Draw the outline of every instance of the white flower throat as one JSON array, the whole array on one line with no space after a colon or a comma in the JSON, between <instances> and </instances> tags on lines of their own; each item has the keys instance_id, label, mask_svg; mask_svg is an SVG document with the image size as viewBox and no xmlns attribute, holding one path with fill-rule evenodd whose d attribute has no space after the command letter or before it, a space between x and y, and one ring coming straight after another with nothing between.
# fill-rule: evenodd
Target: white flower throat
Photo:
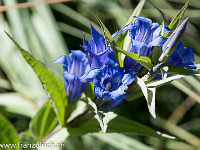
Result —
<instances>
[{"instance_id":1,"label":"white flower throat","mask_svg":"<svg viewBox=\"0 0 200 150\"><path fill-rule=\"evenodd\" d=\"M106 86L105 90L108 91L109 91L110 87L111 87L111 83L110 82L106 84Z\"/></svg>"}]
</instances>

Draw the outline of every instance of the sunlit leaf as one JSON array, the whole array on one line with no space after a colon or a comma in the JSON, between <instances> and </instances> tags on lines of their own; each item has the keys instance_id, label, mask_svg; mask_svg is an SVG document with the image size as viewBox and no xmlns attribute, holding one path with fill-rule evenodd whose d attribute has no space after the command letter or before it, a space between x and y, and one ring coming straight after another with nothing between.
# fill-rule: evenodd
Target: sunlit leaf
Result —
<instances>
[{"instance_id":1,"label":"sunlit leaf","mask_svg":"<svg viewBox=\"0 0 200 150\"><path fill-rule=\"evenodd\" d=\"M124 117L118 116L108 122L108 127L106 133L115 133L132 134L143 135L152 137L161 138L165 138L167 137L163 137L163 134L152 129L146 126L129 119L128 119ZM79 136L82 135L89 133L100 132L101 130L99 123L95 118L92 118L75 127L68 127L67 129L70 134L73 135ZM175 139L175 137L171 137L169 136L166 138Z\"/></svg>"},{"instance_id":2,"label":"sunlit leaf","mask_svg":"<svg viewBox=\"0 0 200 150\"><path fill-rule=\"evenodd\" d=\"M176 23L177 21L181 19L184 14L184 13L188 6L189 2L189 0L176 15L170 23L168 27L171 29L172 29L172 28Z\"/></svg>"},{"instance_id":3,"label":"sunlit leaf","mask_svg":"<svg viewBox=\"0 0 200 150\"><path fill-rule=\"evenodd\" d=\"M143 80L137 77L136 81L137 83L140 87L142 91L147 102L147 104L150 114L155 118L156 118L155 107L155 97L156 89L155 87L149 88L146 86Z\"/></svg>"},{"instance_id":4,"label":"sunlit leaf","mask_svg":"<svg viewBox=\"0 0 200 150\"><path fill-rule=\"evenodd\" d=\"M105 113L101 111L98 110L96 104L92 101L90 100L92 99L88 99L88 104L93 108L96 115L96 119L97 119L103 132L103 133L107 133L106 132L108 125L109 121L115 118L117 115L112 112L109 112Z\"/></svg>"},{"instance_id":5,"label":"sunlit leaf","mask_svg":"<svg viewBox=\"0 0 200 150\"><path fill-rule=\"evenodd\" d=\"M92 82L87 82L85 92L84 92L86 96L90 98L92 100L94 100L96 96L95 95L93 91L94 91L94 83Z\"/></svg>"},{"instance_id":6,"label":"sunlit leaf","mask_svg":"<svg viewBox=\"0 0 200 150\"><path fill-rule=\"evenodd\" d=\"M35 72L43 85L44 88L47 93L48 96L56 113L57 114L61 125L64 125L66 121L66 116L64 115L68 115L65 112L67 105L67 98L64 89L64 83L54 74L51 71L44 67L44 65L33 57L30 54L20 47L18 43L7 33L6 33L8 36L13 42L19 50L26 60L28 62Z\"/></svg>"},{"instance_id":7,"label":"sunlit leaf","mask_svg":"<svg viewBox=\"0 0 200 150\"><path fill-rule=\"evenodd\" d=\"M151 59L148 57L137 54L135 54L131 52L124 50L118 47L116 47L117 50L122 53L130 57L142 65L148 69L152 69L153 65L151 62Z\"/></svg>"},{"instance_id":8,"label":"sunlit leaf","mask_svg":"<svg viewBox=\"0 0 200 150\"><path fill-rule=\"evenodd\" d=\"M117 47L122 48L123 48L123 46L125 39L126 35L123 31L123 33L119 34L115 37L115 40Z\"/></svg>"},{"instance_id":9,"label":"sunlit leaf","mask_svg":"<svg viewBox=\"0 0 200 150\"><path fill-rule=\"evenodd\" d=\"M180 20L184 14L184 13L188 6L189 2L189 0L176 15L170 23L168 27L171 29L172 29L172 27L176 24L179 19L180 22ZM164 37L167 37L168 33L166 33Z\"/></svg>"}]
</instances>

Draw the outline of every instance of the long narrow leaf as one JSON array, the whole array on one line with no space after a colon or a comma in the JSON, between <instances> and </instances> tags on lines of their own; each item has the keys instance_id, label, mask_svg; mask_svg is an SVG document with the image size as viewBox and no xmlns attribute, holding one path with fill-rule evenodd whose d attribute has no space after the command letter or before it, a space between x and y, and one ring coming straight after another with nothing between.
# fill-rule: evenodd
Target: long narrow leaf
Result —
<instances>
[{"instance_id":1,"label":"long narrow leaf","mask_svg":"<svg viewBox=\"0 0 200 150\"><path fill-rule=\"evenodd\" d=\"M142 65L148 69L152 69L153 65L151 62L151 59L148 57L132 53L122 49L118 47L116 47L117 50L122 53L130 57Z\"/></svg>"},{"instance_id":2,"label":"long narrow leaf","mask_svg":"<svg viewBox=\"0 0 200 150\"><path fill-rule=\"evenodd\" d=\"M54 74L51 71L44 67L44 65L33 57L30 54L20 47L18 43L6 32L6 33L8 36L13 42L19 50L29 64L33 69L37 75L43 85L43 86L48 94L48 96L56 113L57 114L61 125L64 125L66 121L65 114L66 116L65 111L68 103L67 102L67 98L64 89L64 83Z\"/></svg>"},{"instance_id":3,"label":"long narrow leaf","mask_svg":"<svg viewBox=\"0 0 200 150\"><path fill-rule=\"evenodd\" d=\"M112 49L116 59L117 59L121 67L123 66L123 63L121 59L121 55L119 53L116 49L116 45L117 46L112 36L101 20L96 16L94 15L95 17L98 21L101 27L101 28L103 31L104 36L106 41L107 47L110 47Z\"/></svg>"},{"instance_id":4,"label":"long narrow leaf","mask_svg":"<svg viewBox=\"0 0 200 150\"><path fill-rule=\"evenodd\" d=\"M171 29L176 23L177 21L181 19L184 13L188 6L189 2L190 1L188 1L177 14L173 19L169 25L168 27Z\"/></svg>"},{"instance_id":5,"label":"long narrow leaf","mask_svg":"<svg viewBox=\"0 0 200 150\"><path fill-rule=\"evenodd\" d=\"M186 75L190 75L195 74L193 75L197 74L200 74L200 71L191 69L188 69L176 66L172 65L165 65L169 68L168 69L167 73L170 74L177 74Z\"/></svg>"},{"instance_id":6,"label":"long narrow leaf","mask_svg":"<svg viewBox=\"0 0 200 150\"><path fill-rule=\"evenodd\" d=\"M146 126L129 119L125 118L126 117L117 116L108 123L107 133L116 133L133 134L142 135L159 138L164 138L168 137L168 138L173 139L176 137L166 136L164 137L165 134L161 134L161 133L154 130ZM68 132L72 135L83 135L89 133L100 132L101 130L99 123L95 118L91 118L91 119L83 123L76 127L69 127L67 128Z\"/></svg>"}]
</instances>

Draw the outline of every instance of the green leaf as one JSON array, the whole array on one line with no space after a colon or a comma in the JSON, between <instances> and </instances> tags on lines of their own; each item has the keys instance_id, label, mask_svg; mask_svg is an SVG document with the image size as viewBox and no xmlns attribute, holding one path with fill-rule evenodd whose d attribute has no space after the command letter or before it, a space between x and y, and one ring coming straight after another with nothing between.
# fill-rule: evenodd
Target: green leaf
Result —
<instances>
[{"instance_id":1,"label":"green leaf","mask_svg":"<svg viewBox=\"0 0 200 150\"><path fill-rule=\"evenodd\" d=\"M117 50L122 53L130 57L145 67L150 70L151 69L153 68L153 64L151 63L151 59L148 57L137 54L135 54L131 52L129 52L118 47L116 47Z\"/></svg>"},{"instance_id":2,"label":"green leaf","mask_svg":"<svg viewBox=\"0 0 200 150\"><path fill-rule=\"evenodd\" d=\"M37 75L43 85L44 88L47 93L51 103L55 111L58 116L60 124L63 125L65 124L67 118L65 117L69 114L66 114L67 103L67 99L64 88L64 83L54 74L51 71L44 67L44 65L19 46L19 45L6 31L6 33L8 36L13 42L19 50L29 64L33 69Z\"/></svg>"},{"instance_id":3,"label":"green leaf","mask_svg":"<svg viewBox=\"0 0 200 150\"><path fill-rule=\"evenodd\" d=\"M163 20L162 25L160 32L160 36L164 36L164 31L165 25Z\"/></svg>"},{"instance_id":4,"label":"green leaf","mask_svg":"<svg viewBox=\"0 0 200 150\"><path fill-rule=\"evenodd\" d=\"M143 80L137 77L136 80L137 83L140 87L142 91L147 102L148 108L151 115L155 118L156 118L155 107L155 97L156 89L155 87L151 88L148 88L145 84Z\"/></svg>"},{"instance_id":5,"label":"green leaf","mask_svg":"<svg viewBox=\"0 0 200 150\"><path fill-rule=\"evenodd\" d=\"M1 134L0 139L0 149L13 150L19 150L19 148L11 148L11 146L15 144L18 146L19 138L19 137L15 129L9 121L1 115L0 116L0 136ZM12 145L8 146L10 145L7 144L12 144ZM5 143L6 145L4 145ZM7 145L7 147L5 146Z\"/></svg>"},{"instance_id":6,"label":"green leaf","mask_svg":"<svg viewBox=\"0 0 200 150\"><path fill-rule=\"evenodd\" d=\"M158 64L158 60L162 53L161 47L155 46L153 52L152 57L153 63L154 65Z\"/></svg>"},{"instance_id":7,"label":"green leaf","mask_svg":"<svg viewBox=\"0 0 200 150\"><path fill-rule=\"evenodd\" d=\"M176 15L170 23L168 27L171 29L172 29L172 28L176 23L179 19L180 22L180 20L184 14L184 13L188 6L189 2L189 0ZM167 37L168 33L166 33L164 37Z\"/></svg>"},{"instance_id":8,"label":"green leaf","mask_svg":"<svg viewBox=\"0 0 200 150\"><path fill-rule=\"evenodd\" d=\"M174 75L169 77L162 79L163 80L152 81L146 84L147 87L156 87L161 86L165 84L174 80L189 76L200 76L200 74L199 70L186 69L184 68L172 65L164 65L162 68L164 67L167 67L168 71L167 69L167 74L172 74ZM165 76L166 77L166 69L163 73L162 69L161 70L163 74L164 72Z\"/></svg>"},{"instance_id":9,"label":"green leaf","mask_svg":"<svg viewBox=\"0 0 200 150\"><path fill-rule=\"evenodd\" d=\"M33 119L31 120L30 127L31 132L35 138L39 141L49 134L58 124L58 120L56 115L49 101L47 101L44 105L39 111Z\"/></svg>"},{"instance_id":10,"label":"green leaf","mask_svg":"<svg viewBox=\"0 0 200 150\"><path fill-rule=\"evenodd\" d=\"M172 65L164 65L168 67L168 72L167 70L168 74L173 74L188 75L195 75L198 74L196 75L200 74L200 71L191 69L187 69L185 68Z\"/></svg>"},{"instance_id":11,"label":"green leaf","mask_svg":"<svg viewBox=\"0 0 200 150\"><path fill-rule=\"evenodd\" d=\"M126 33L124 32L120 34L118 34L115 38L115 40L117 47L122 48L123 48L124 40L125 42Z\"/></svg>"},{"instance_id":12,"label":"green leaf","mask_svg":"<svg viewBox=\"0 0 200 150\"><path fill-rule=\"evenodd\" d=\"M172 28L176 23L177 21L181 19L184 14L184 13L188 6L189 2L190 1L188 1L177 14L170 23L168 27L171 29L172 29Z\"/></svg>"},{"instance_id":13,"label":"green leaf","mask_svg":"<svg viewBox=\"0 0 200 150\"><path fill-rule=\"evenodd\" d=\"M136 122L132 120L130 120L124 117L118 116L111 120L110 121L108 124L107 133L115 133L132 134L143 135L158 138L167 138L163 136L165 134L162 134L146 126ZM90 118L92 119L88 120L76 127L68 127L67 129L70 134L73 135L79 136L82 135L89 133L99 132L102 130L100 129L98 121L94 118ZM168 136L168 138L173 139L175 139L175 137L172 137Z\"/></svg>"},{"instance_id":14,"label":"green leaf","mask_svg":"<svg viewBox=\"0 0 200 150\"><path fill-rule=\"evenodd\" d=\"M143 94L141 90L136 83L135 85L134 83L134 86L131 86L127 91L126 89L126 93L129 95L126 97L125 96L125 100L130 101L134 100L142 96L143 96Z\"/></svg>"},{"instance_id":15,"label":"green leaf","mask_svg":"<svg viewBox=\"0 0 200 150\"><path fill-rule=\"evenodd\" d=\"M92 101L90 100L92 99L88 99L88 104L93 108L96 115L96 119L97 119L103 132L103 133L107 133L106 132L108 125L107 125L109 122L111 120L117 116L117 115L112 112L110 112L104 113L103 111L99 111L97 108L96 104Z\"/></svg>"},{"instance_id":16,"label":"green leaf","mask_svg":"<svg viewBox=\"0 0 200 150\"><path fill-rule=\"evenodd\" d=\"M124 42L125 42L125 38L127 34L128 31L126 31L122 33L117 35L115 38L115 40L117 47L122 48L123 48ZM123 55L119 52L118 51L118 55L121 55L117 57L122 59L119 59L123 61L121 63L123 64L124 58L125 60L125 55ZM124 65L122 65L120 65L122 66Z\"/></svg>"},{"instance_id":17,"label":"green leaf","mask_svg":"<svg viewBox=\"0 0 200 150\"><path fill-rule=\"evenodd\" d=\"M112 37L112 36L101 20L95 15L94 15L95 17L98 21L103 32L107 47L111 48L112 49L115 56L116 60L118 60L120 66L123 67L123 63L121 59L121 55L117 54L119 53L116 49L116 44L113 38Z\"/></svg>"},{"instance_id":18,"label":"green leaf","mask_svg":"<svg viewBox=\"0 0 200 150\"><path fill-rule=\"evenodd\" d=\"M96 97L93 91L94 91L94 83L92 82L87 82L86 84L85 95L88 97L92 100L94 100Z\"/></svg>"},{"instance_id":19,"label":"green leaf","mask_svg":"<svg viewBox=\"0 0 200 150\"><path fill-rule=\"evenodd\" d=\"M134 100L144 95L143 94L142 92L136 92L138 93L130 94L125 98L125 100L130 101Z\"/></svg>"}]
</instances>

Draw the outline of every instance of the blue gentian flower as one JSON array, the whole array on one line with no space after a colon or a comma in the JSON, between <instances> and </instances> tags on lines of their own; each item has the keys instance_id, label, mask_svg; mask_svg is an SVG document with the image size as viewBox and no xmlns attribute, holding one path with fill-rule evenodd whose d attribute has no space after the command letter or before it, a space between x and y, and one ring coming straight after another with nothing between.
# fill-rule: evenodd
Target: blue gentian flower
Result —
<instances>
[{"instance_id":1,"label":"blue gentian flower","mask_svg":"<svg viewBox=\"0 0 200 150\"><path fill-rule=\"evenodd\" d=\"M180 41L178 45L176 48L174 53L172 53L172 54L168 59L165 64L169 64L181 67L184 67L188 69L196 69L196 67L193 62L195 61L193 51L191 48L185 48L183 44Z\"/></svg>"},{"instance_id":2,"label":"blue gentian flower","mask_svg":"<svg viewBox=\"0 0 200 150\"><path fill-rule=\"evenodd\" d=\"M126 30L129 30L129 35L131 38L131 44L127 50L136 54L147 56L150 56L151 54L152 45L153 46L161 46L165 43L166 39L162 36L160 36L161 27L162 26L157 23L152 23L152 20L148 18L140 16L134 21L135 22L125 26L118 34ZM125 58L124 65L126 69L133 69L137 70L141 65L135 61L131 58L127 56ZM168 27L164 26L164 30L163 34L167 33L167 32L171 31Z\"/></svg>"},{"instance_id":3,"label":"blue gentian flower","mask_svg":"<svg viewBox=\"0 0 200 150\"><path fill-rule=\"evenodd\" d=\"M64 85L65 90L69 103L73 104L74 103L78 100L83 92L84 92L86 84L86 83L87 82L80 77L84 76L90 69L87 58L83 52L79 50L74 50L68 55L70 56L63 56L59 57L56 61L53 62L53 64L64 64L63 67L63 75L65 80Z\"/></svg>"},{"instance_id":4,"label":"blue gentian flower","mask_svg":"<svg viewBox=\"0 0 200 150\"><path fill-rule=\"evenodd\" d=\"M85 78L93 79L92 80L94 84L94 92L97 97L96 104L100 103L102 105L98 108L102 110L110 109L114 107L120 103L127 95L128 94L124 91L128 89L128 85L132 83L134 81L135 77L135 71L131 70L125 71L125 68L119 67L119 65L117 66L108 65L104 65L102 68L96 69L91 70L91 72L89 76ZM106 103L107 105L105 106L104 104Z\"/></svg>"},{"instance_id":5,"label":"blue gentian flower","mask_svg":"<svg viewBox=\"0 0 200 150\"><path fill-rule=\"evenodd\" d=\"M172 53L165 63L166 64L174 65L179 67L183 67L189 69L196 69L196 67L193 62L195 61L193 52L192 48L185 48L183 44L181 43L183 42L179 42L179 43L175 49L174 53ZM160 75L156 75L153 80L157 80L162 79L162 76ZM168 74L168 77L172 75L170 74Z\"/></svg>"},{"instance_id":6,"label":"blue gentian flower","mask_svg":"<svg viewBox=\"0 0 200 150\"><path fill-rule=\"evenodd\" d=\"M83 45L82 47L84 48L86 55L88 59L89 64L91 68L91 69L98 68L102 67L106 62L108 57L111 52L110 48L107 48L105 41L105 39L103 35L101 34L91 25L92 40L91 38L88 42L88 44L85 40L84 34L83 37Z\"/></svg>"}]
</instances>

